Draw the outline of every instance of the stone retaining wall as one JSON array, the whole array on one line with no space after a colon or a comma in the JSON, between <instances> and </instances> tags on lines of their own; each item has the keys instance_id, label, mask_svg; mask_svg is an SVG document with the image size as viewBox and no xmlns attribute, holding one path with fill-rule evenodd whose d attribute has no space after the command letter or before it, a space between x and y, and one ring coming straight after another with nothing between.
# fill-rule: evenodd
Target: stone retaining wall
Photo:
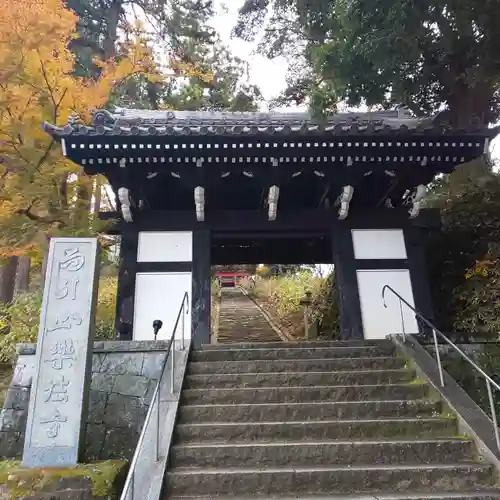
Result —
<instances>
[{"instance_id":1,"label":"stone retaining wall","mask_svg":"<svg viewBox=\"0 0 500 500\"><path fill-rule=\"evenodd\" d=\"M91 390L89 396L89 409L87 423L85 461L112 459L131 459L166 355L169 342L157 341L94 342ZM3 409L0 414L0 458L16 458L22 455L32 378L35 371L36 344L23 344L18 347L18 357L11 383L7 393Z\"/></svg>"}]
</instances>

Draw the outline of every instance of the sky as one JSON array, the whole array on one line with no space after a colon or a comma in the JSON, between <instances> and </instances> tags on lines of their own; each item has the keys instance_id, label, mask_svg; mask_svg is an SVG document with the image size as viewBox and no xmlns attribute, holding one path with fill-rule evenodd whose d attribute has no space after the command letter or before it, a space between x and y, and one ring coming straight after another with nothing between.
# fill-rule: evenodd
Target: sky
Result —
<instances>
[{"instance_id":1,"label":"sky","mask_svg":"<svg viewBox=\"0 0 500 500\"><path fill-rule=\"evenodd\" d=\"M219 33L222 39L231 49L234 55L246 61L249 65L249 77L250 83L257 85L261 91L266 102L277 96L286 88L286 76L288 64L285 59L270 60L260 55L256 54L256 44L247 42L236 38L231 38L231 31L236 24L238 11L245 0L215 0L216 13L217 13L215 20L211 24Z\"/></svg>"}]
</instances>

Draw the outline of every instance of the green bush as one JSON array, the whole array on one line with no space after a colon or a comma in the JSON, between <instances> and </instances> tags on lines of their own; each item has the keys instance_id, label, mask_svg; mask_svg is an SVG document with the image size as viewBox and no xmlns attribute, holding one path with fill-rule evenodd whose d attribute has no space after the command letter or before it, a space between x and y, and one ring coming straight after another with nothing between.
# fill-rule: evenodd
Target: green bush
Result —
<instances>
[{"instance_id":1,"label":"green bush","mask_svg":"<svg viewBox=\"0 0 500 500\"><path fill-rule=\"evenodd\" d=\"M101 340L112 340L116 338L115 325L114 326L116 307L117 283L117 277L106 277L100 279L99 288L98 302L96 314L96 325L95 338Z\"/></svg>"},{"instance_id":2,"label":"green bush","mask_svg":"<svg viewBox=\"0 0 500 500\"><path fill-rule=\"evenodd\" d=\"M335 274L333 271L329 276L322 280L315 303L315 318L318 320L322 336L330 339L335 339L339 337L340 327L340 316L337 295Z\"/></svg>"},{"instance_id":3,"label":"green bush","mask_svg":"<svg viewBox=\"0 0 500 500\"><path fill-rule=\"evenodd\" d=\"M312 312L312 321L318 321L328 337L335 337L339 331L338 324L339 320L338 309L335 297L334 286L335 281L333 273L326 278L315 276L309 269L294 275L274 277L257 281L255 287L248 290L251 294L264 303L270 308L274 316L282 323L286 324L295 330L303 330L303 308L300 304L301 299L305 296L306 292L310 292L313 301Z\"/></svg>"},{"instance_id":4,"label":"green bush","mask_svg":"<svg viewBox=\"0 0 500 500\"><path fill-rule=\"evenodd\" d=\"M491 418L491 412L488 393L484 377L457 353L452 351L442 356L442 366L487 415ZM500 346L494 343L483 346L482 352L476 352L470 357L494 380L499 384L500 368ZM500 393L493 388L493 395L495 403L497 416L500 420Z\"/></svg>"},{"instance_id":5,"label":"green bush","mask_svg":"<svg viewBox=\"0 0 500 500\"><path fill-rule=\"evenodd\" d=\"M303 308L300 304L300 300L304 297L306 292L311 292L313 299L318 298L323 279L318 277L313 276L311 272L302 272L295 276L290 276L273 278L268 281L271 286L271 291L270 298L275 307L277 314L281 317L285 317L298 312L302 312Z\"/></svg>"},{"instance_id":6,"label":"green bush","mask_svg":"<svg viewBox=\"0 0 500 500\"><path fill-rule=\"evenodd\" d=\"M12 362L15 352L15 348L18 343L25 343L36 342L38 331L42 298L42 292L24 294L17 296L10 306L5 306L0 308L0 323L3 333L0 337L0 362Z\"/></svg>"},{"instance_id":7,"label":"green bush","mask_svg":"<svg viewBox=\"0 0 500 500\"><path fill-rule=\"evenodd\" d=\"M42 301L42 291L17 295L11 305L0 307L0 328L4 331L0 336L0 362L9 363L13 361L15 354L15 348L18 343L34 343L37 339ZM96 314L96 327L95 338L101 340L110 340L116 337L114 325L117 279L110 277L100 279L98 302Z\"/></svg>"}]
</instances>

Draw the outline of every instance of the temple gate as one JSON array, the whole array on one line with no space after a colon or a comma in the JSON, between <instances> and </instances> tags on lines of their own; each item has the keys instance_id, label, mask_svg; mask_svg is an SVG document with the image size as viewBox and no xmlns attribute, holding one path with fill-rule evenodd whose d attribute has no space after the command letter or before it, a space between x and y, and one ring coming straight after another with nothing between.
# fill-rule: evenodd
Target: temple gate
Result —
<instances>
[{"instance_id":1,"label":"temple gate","mask_svg":"<svg viewBox=\"0 0 500 500\"><path fill-rule=\"evenodd\" d=\"M395 298L385 309L381 297L383 285L391 285L426 317L433 320L430 290L424 256L424 237L429 230L439 228L439 212L421 207L427 185L439 174L452 172L457 165L476 159L488 151L489 131L472 126L469 130L455 130L435 118L412 118L406 109L367 113L342 113L318 121L305 114L177 112L117 109L96 112L89 127L75 119L63 127L47 124L44 129L61 143L64 155L84 168L87 175L104 174L117 197L117 211L100 213L100 218L117 220L109 232L122 235L116 325L122 339L151 339L154 318L171 325L185 291L191 299L190 331L195 345L210 342L210 267L215 264L302 263L334 263L336 270L342 339L383 338L389 333L401 333L403 314L407 333L416 333L420 327L408 310L402 313Z\"/></svg>"}]
</instances>

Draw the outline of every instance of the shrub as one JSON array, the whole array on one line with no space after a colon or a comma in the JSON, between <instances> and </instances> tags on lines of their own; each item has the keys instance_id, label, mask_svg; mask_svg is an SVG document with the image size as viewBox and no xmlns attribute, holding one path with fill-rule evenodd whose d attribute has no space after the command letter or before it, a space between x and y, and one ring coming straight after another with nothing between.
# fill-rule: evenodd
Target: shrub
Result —
<instances>
[{"instance_id":1,"label":"shrub","mask_svg":"<svg viewBox=\"0 0 500 500\"><path fill-rule=\"evenodd\" d=\"M309 269L295 275L281 276L257 280L255 286L248 289L249 293L265 304L278 322L301 336L303 328L303 306L299 305L306 292L310 292L313 300L312 313L312 321L318 321L322 328L330 338L338 333L338 308L335 298L333 273L326 278L313 275Z\"/></svg>"},{"instance_id":2,"label":"shrub","mask_svg":"<svg viewBox=\"0 0 500 500\"><path fill-rule=\"evenodd\" d=\"M95 338L101 340L111 340L116 338L115 325L114 327L116 306L117 286L117 278L113 277L100 278L98 302L96 314L96 325Z\"/></svg>"},{"instance_id":3,"label":"shrub","mask_svg":"<svg viewBox=\"0 0 500 500\"><path fill-rule=\"evenodd\" d=\"M17 295L10 306L5 306L0 308L0 325L4 333L0 338L0 362L12 362L15 352L15 348L18 343L25 343L36 342L39 324L42 299L42 293L39 292Z\"/></svg>"},{"instance_id":4,"label":"shrub","mask_svg":"<svg viewBox=\"0 0 500 500\"><path fill-rule=\"evenodd\" d=\"M0 328L4 329L4 334L0 336L0 362L12 362L14 358L16 345L20 343L36 343L39 325L42 300L42 290L31 293L17 295L11 305L0 307ZM95 339L108 340L115 338L114 322L117 284L116 278L108 277L100 279L98 302L96 314L96 326Z\"/></svg>"},{"instance_id":5,"label":"shrub","mask_svg":"<svg viewBox=\"0 0 500 500\"><path fill-rule=\"evenodd\" d=\"M450 375L465 391L488 416L491 417L491 411L488 394L484 377L478 372L456 352L451 351L442 356L442 366ZM473 360L480 367L494 380L499 384L500 364L500 346L495 343L482 345L482 349L472 353L468 353ZM500 393L492 387L492 390L497 418L500 418ZM434 352L431 352L435 358Z\"/></svg>"}]
</instances>

